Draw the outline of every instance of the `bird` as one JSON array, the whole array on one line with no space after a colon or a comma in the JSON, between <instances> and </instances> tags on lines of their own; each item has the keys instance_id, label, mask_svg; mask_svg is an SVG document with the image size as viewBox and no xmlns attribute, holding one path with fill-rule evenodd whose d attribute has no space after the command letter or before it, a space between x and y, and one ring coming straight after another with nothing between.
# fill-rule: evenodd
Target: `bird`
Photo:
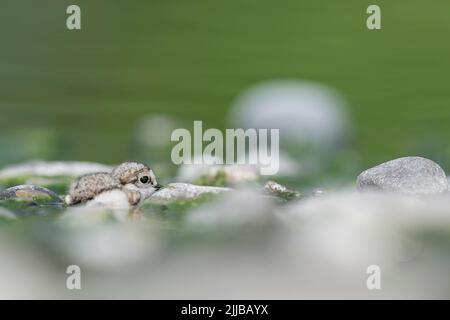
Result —
<instances>
[{"instance_id":1,"label":"bird","mask_svg":"<svg viewBox=\"0 0 450 320\"><path fill-rule=\"evenodd\" d=\"M157 182L156 177L152 170L147 165L136 162L125 162L113 169L112 172L102 172L85 175L77 179L70 184L68 195L64 199L65 204L69 206L81 205L94 206L100 205L110 207L123 208L136 207L140 205L153 194L163 187Z\"/></svg>"}]
</instances>

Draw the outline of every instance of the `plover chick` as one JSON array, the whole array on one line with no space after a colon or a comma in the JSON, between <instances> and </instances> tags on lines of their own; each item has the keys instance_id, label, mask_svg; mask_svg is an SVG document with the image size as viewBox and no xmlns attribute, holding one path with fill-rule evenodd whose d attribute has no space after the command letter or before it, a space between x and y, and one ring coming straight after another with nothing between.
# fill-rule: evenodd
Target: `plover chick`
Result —
<instances>
[{"instance_id":1,"label":"plover chick","mask_svg":"<svg viewBox=\"0 0 450 320\"><path fill-rule=\"evenodd\" d=\"M69 194L65 199L66 204L70 205L83 204L90 206L100 205L119 208L139 206L146 199L162 187L157 183L156 178L152 170L144 164L133 162L126 162L114 169L112 173L99 173L83 176L72 183L69 190Z\"/></svg>"}]
</instances>

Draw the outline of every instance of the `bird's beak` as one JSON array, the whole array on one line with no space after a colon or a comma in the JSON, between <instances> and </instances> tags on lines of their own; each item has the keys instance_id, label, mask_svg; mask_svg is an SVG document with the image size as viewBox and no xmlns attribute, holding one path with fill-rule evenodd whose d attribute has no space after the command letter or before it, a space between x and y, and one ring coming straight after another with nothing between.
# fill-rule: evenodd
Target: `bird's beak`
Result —
<instances>
[{"instance_id":1,"label":"bird's beak","mask_svg":"<svg viewBox=\"0 0 450 320\"><path fill-rule=\"evenodd\" d=\"M159 184L157 184L154 188L157 190L159 190L163 188L165 186L163 186Z\"/></svg>"}]
</instances>

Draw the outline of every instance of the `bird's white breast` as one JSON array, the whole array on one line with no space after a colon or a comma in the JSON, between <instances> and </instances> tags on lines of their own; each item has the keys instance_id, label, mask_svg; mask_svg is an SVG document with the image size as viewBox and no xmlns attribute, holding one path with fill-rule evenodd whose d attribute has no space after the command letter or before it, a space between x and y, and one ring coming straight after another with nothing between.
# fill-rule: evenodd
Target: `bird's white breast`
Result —
<instances>
[{"instance_id":1,"label":"bird's white breast","mask_svg":"<svg viewBox=\"0 0 450 320\"><path fill-rule=\"evenodd\" d=\"M120 190L112 190L110 191L103 192L90 201L86 203L86 206L100 206L120 209L123 208L130 208L130 206L127 195L124 191Z\"/></svg>"}]
</instances>

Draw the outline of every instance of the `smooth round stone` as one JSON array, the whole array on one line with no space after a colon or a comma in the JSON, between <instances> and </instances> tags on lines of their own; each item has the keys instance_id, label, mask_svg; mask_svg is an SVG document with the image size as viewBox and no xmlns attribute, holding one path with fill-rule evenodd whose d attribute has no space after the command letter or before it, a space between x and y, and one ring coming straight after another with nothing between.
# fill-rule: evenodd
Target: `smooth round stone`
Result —
<instances>
[{"instance_id":1,"label":"smooth round stone","mask_svg":"<svg viewBox=\"0 0 450 320\"><path fill-rule=\"evenodd\" d=\"M445 172L438 164L428 159L420 157L405 157L386 162L363 172L357 177L357 186L359 190L380 191L384 191L415 195L428 194L436 194L444 192L448 190L448 184Z\"/></svg>"},{"instance_id":2,"label":"smooth round stone","mask_svg":"<svg viewBox=\"0 0 450 320\"><path fill-rule=\"evenodd\" d=\"M0 192L0 200L17 200L21 201L58 202L63 202L56 193L46 188L38 186L32 185L20 185L5 190Z\"/></svg>"}]
</instances>

